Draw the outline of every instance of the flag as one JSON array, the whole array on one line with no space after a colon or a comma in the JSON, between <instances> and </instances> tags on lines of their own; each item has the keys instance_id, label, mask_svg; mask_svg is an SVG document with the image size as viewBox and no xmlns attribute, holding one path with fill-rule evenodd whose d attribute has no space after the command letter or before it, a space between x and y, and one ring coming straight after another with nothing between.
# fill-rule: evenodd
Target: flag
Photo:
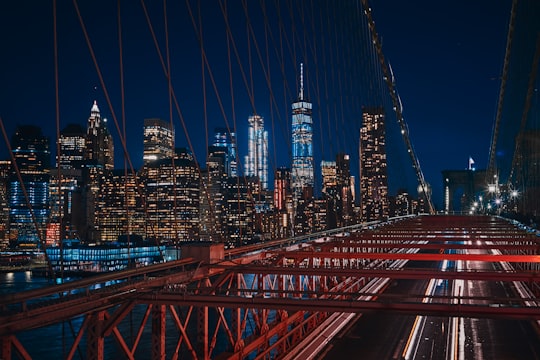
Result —
<instances>
[{"instance_id":1,"label":"flag","mask_svg":"<svg viewBox=\"0 0 540 360\"><path fill-rule=\"evenodd\" d=\"M471 158L473 157L469 157L469 165L468 169L470 170L474 170L473 169L472 165L475 163L473 159Z\"/></svg>"}]
</instances>

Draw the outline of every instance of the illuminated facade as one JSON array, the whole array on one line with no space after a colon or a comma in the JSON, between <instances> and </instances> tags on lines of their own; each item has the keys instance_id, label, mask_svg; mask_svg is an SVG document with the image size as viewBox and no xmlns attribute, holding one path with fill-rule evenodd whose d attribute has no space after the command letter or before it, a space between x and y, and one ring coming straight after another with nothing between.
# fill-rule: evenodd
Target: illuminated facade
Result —
<instances>
[{"instance_id":1,"label":"illuminated facade","mask_svg":"<svg viewBox=\"0 0 540 360\"><path fill-rule=\"evenodd\" d=\"M11 160L0 160L0 251L8 247L9 243L9 237L8 239L9 231L9 199L8 195L9 185L9 178L11 171Z\"/></svg>"},{"instance_id":2,"label":"illuminated facade","mask_svg":"<svg viewBox=\"0 0 540 360\"><path fill-rule=\"evenodd\" d=\"M88 121L85 149L86 149L84 161L89 165L102 167L107 170L113 170L114 166L114 148L112 136L107 127L107 119L102 118L96 101L94 101Z\"/></svg>"},{"instance_id":3,"label":"illuminated facade","mask_svg":"<svg viewBox=\"0 0 540 360\"><path fill-rule=\"evenodd\" d=\"M218 147L222 147L227 149L226 154L226 159L225 166L228 177L234 177L238 176L237 144L236 133L234 132L230 132L225 128L216 128L215 131L213 146Z\"/></svg>"},{"instance_id":4,"label":"illuminated facade","mask_svg":"<svg viewBox=\"0 0 540 360\"><path fill-rule=\"evenodd\" d=\"M385 143L385 117L383 108L363 108L363 113L362 117L363 123L360 132L360 185L361 207L362 220L366 221L379 220L389 217L388 185L386 152Z\"/></svg>"},{"instance_id":5,"label":"illuminated facade","mask_svg":"<svg viewBox=\"0 0 540 360\"><path fill-rule=\"evenodd\" d=\"M252 241L254 233L253 231L254 215L254 201L250 190L253 185L249 184L257 180L255 177L237 177L233 178L228 178L225 187L225 206L226 221L225 225L226 241L226 245L234 247L244 245Z\"/></svg>"},{"instance_id":6,"label":"illuminated facade","mask_svg":"<svg viewBox=\"0 0 540 360\"><path fill-rule=\"evenodd\" d=\"M327 219L326 221L330 229L338 227L337 226L338 221L337 216L337 178L336 161L321 161L322 185L322 196L326 203L325 203Z\"/></svg>"},{"instance_id":7,"label":"illuminated facade","mask_svg":"<svg viewBox=\"0 0 540 360\"><path fill-rule=\"evenodd\" d=\"M96 208L97 212L96 223L96 229L99 234L100 242L102 243L118 241L120 236L125 235L144 235L144 211L142 197L142 189L137 186L141 186L133 173L127 172L127 177L125 169L109 171L104 178L96 199Z\"/></svg>"},{"instance_id":8,"label":"illuminated facade","mask_svg":"<svg viewBox=\"0 0 540 360\"><path fill-rule=\"evenodd\" d=\"M21 183L15 171L11 172L9 183L10 233L10 239L22 246L36 247L40 240L45 240L45 227L49 219L49 172L50 162L49 139L43 135L39 127L27 125L18 127L11 139L12 152L23 183ZM31 207L35 221L32 220Z\"/></svg>"},{"instance_id":9,"label":"illuminated facade","mask_svg":"<svg viewBox=\"0 0 540 360\"><path fill-rule=\"evenodd\" d=\"M292 217L293 212L292 209L291 176L291 171L287 168L283 167L276 169L274 177L274 199L273 203L277 218L276 237L281 238L287 237L291 235Z\"/></svg>"},{"instance_id":10,"label":"illuminated facade","mask_svg":"<svg viewBox=\"0 0 540 360\"><path fill-rule=\"evenodd\" d=\"M174 154L174 129L170 123L160 119L151 118L153 119L144 119L143 148L143 160L144 164L161 159L171 159Z\"/></svg>"},{"instance_id":11,"label":"illuminated facade","mask_svg":"<svg viewBox=\"0 0 540 360\"><path fill-rule=\"evenodd\" d=\"M264 130L264 119L258 115L249 116L248 123L249 121L248 138L248 154L245 159L245 176L257 176L263 189L268 189L268 132Z\"/></svg>"},{"instance_id":12,"label":"illuminated facade","mask_svg":"<svg viewBox=\"0 0 540 360\"><path fill-rule=\"evenodd\" d=\"M206 171L202 172L200 199L200 234L202 240L211 241L222 241L224 237L224 196L225 183L227 178L227 171L226 166L228 153L227 148L219 146L211 146L208 150L208 155L206 163Z\"/></svg>"},{"instance_id":13,"label":"illuminated facade","mask_svg":"<svg viewBox=\"0 0 540 360\"><path fill-rule=\"evenodd\" d=\"M341 153L336 156L336 173L337 195L338 196L336 206L338 222L336 226L341 227L351 225L353 219L354 195L353 186L355 181L351 178L350 169L350 155Z\"/></svg>"},{"instance_id":14,"label":"illuminated facade","mask_svg":"<svg viewBox=\"0 0 540 360\"><path fill-rule=\"evenodd\" d=\"M299 200L305 193L305 187L313 189L314 181L313 135L312 104L304 99L303 76L303 64L301 64L300 85L299 99L292 104L292 173L291 175L293 199L296 206Z\"/></svg>"},{"instance_id":15,"label":"illuminated facade","mask_svg":"<svg viewBox=\"0 0 540 360\"><path fill-rule=\"evenodd\" d=\"M147 208L146 237L156 239L161 242L176 243L184 241L199 241L200 179L199 170L191 154L185 149L177 149L174 160L170 159L159 160L146 165L143 172L143 177L145 184L146 206Z\"/></svg>"},{"instance_id":16,"label":"illuminated facade","mask_svg":"<svg viewBox=\"0 0 540 360\"><path fill-rule=\"evenodd\" d=\"M62 169L80 169L83 167L84 155L86 144L86 138L84 130L80 125L74 124L70 124L63 129L60 133L60 137L58 140L60 147L60 152L56 157L56 167L60 167Z\"/></svg>"}]
</instances>

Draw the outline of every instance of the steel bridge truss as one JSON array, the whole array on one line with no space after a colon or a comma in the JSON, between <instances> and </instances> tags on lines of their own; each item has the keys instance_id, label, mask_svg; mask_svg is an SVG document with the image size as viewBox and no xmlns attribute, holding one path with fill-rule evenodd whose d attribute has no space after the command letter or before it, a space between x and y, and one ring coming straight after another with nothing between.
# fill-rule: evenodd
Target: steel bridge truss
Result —
<instances>
[{"instance_id":1,"label":"steel bridge truss","mask_svg":"<svg viewBox=\"0 0 540 360\"><path fill-rule=\"evenodd\" d=\"M411 218L358 232L344 233L282 248L267 244L271 250L241 253L236 249L220 261L206 263L190 258L174 262L92 278L1 298L0 329L1 359L15 358L30 359L31 345L23 344L18 334L23 331L61 323L68 328L69 339L65 339L63 358L103 359L112 352L129 359L142 356L163 359L191 358L196 359L277 359L291 352L307 336L321 331L321 324L327 324L333 313L362 313L370 311L391 311L399 313L465 317L499 317L540 321L539 295L540 249L538 238L505 220L489 217L435 217ZM512 297L432 296L421 294L388 295L384 291L395 279L493 281L513 284L520 289ZM429 261L438 263L445 261L479 261L500 264L493 270L442 270L405 266L412 261ZM114 284L97 288L90 286L112 280Z\"/></svg>"}]
</instances>

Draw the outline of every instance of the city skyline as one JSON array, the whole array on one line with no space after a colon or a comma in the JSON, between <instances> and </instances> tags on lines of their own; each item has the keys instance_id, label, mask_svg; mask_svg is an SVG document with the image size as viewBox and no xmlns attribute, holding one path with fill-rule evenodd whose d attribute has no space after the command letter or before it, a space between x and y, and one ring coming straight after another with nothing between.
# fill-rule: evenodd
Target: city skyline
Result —
<instances>
[{"instance_id":1,"label":"city skyline","mask_svg":"<svg viewBox=\"0 0 540 360\"><path fill-rule=\"evenodd\" d=\"M403 16L413 11L398 1L374 5L372 9L378 32L384 40L384 51L392 65L412 140L427 180L433 188L435 202L442 207L441 171L446 168L466 168L469 155L475 159L477 168L485 168L491 128L499 86L511 2L495 5L484 3L464 4L469 10L470 15L458 13L459 6L446 7L434 4L419 7L411 16ZM6 5L4 26L19 29L12 21L22 14L33 19L35 26L6 39L6 47L14 49L3 70L7 84L1 97L0 115L8 128L25 123L46 122L50 137L54 137L54 76L52 60L52 22L40 14L53 12L49 4L38 4L30 9L14 4ZM103 115L112 123L112 115L90 57L71 5L59 6L60 54L60 126L73 122L83 124L87 117L87 103L97 99ZM167 92L153 90L167 88L157 55L150 53L128 67L137 70L140 64L147 64L146 68L156 70L142 72L135 78L127 73L126 115L128 127L127 143L136 169L141 165L143 119L155 117L168 120L170 112ZM247 130L246 118L253 113L253 107L266 119L277 118L276 108L261 101L267 94L260 89L266 85L264 68L259 65L251 79L240 80L241 73L237 68L235 118L227 116L228 124L215 120L223 117L215 101L208 70L206 70L208 101L213 103L206 115L182 105L188 127L203 122L205 116L209 119L209 128L235 126L239 147L244 147ZM273 124L269 129L270 143L281 144L280 149L269 148L269 170L288 165L290 154L286 104L296 97L299 63L303 61L311 86L306 90L314 101L317 96L314 88L317 77L313 61L323 61L302 56L300 49L295 59L288 59L285 65L287 82L274 86L274 91L284 87L290 89L284 94L275 95L273 102L285 96L285 100L279 107L282 120L269 122ZM117 47L113 36L101 46L102 32L116 33L113 8L110 14L98 14L99 6L91 7L81 4L81 10L92 39L100 40L95 44L98 57L106 72L113 75L107 83L116 82ZM186 12L179 16L186 25L186 47L191 55L173 67L173 74L183 73L185 84L194 84L197 71L189 71L200 68L200 53ZM321 129L316 127L314 131L314 163L332 159L338 151L354 152L339 145L348 136L338 135L328 141L322 141ZM196 157L199 163L204 163L205 145L210 135L192 131ZM141 9L125 6L125 26L145 24ZM202 97L193 98L193 86L184 89L175 82L178 99L186 99L201 110ZM135 32L140 38L138 44L150 49L153 45L148 32L142 29ZM116 116L121 123L119 92L116 86L111 90ZM330 121L317 103L314 107L314 118L324 126ZM177 144L188 147L176 114L174 122L177 129ZM33 76L32 81L39 85L30 89L24 87L26 76L21 76L22 69ZM463 147L441 146L440 135L451 143L457 140L468 145ZM421 31L414 21L405 21L416 17L419 23L428 23L434 31ZM133 39L126 38L126 56L133 53ZM440 86L430 81L434 72L441 83L447 82L453 86ZM244 40L241 50L244 63L249 58ZM214 65L218 58L209 49L208 62ZM401 41L406 36L417 36L423 40L408 42ZM159 10L149 7L151 16L159 21ZM32 51L22 46L40 40ZM468 86L456 92L458 79ZM178 9L171 5L169 14L178 16ZM65 77L73 72L82 68L68 82ZM440 99L435 98L434 86L441 91ZM252 48L253 63L257 64L257 55ZM217 25L205 26L209 34ZM331 10L338 12L345 10L344 5ZM282 70L273 68L271 74L278 75ZM221 88L228 89L226 75ZM66 36L67 27L77 30ZM436 44L435 51L427 51L432 43ZM233 3L242 17L243 9ZM235 32L233 37L239 42L239 32ZM47 29L36 35L36 28ZM357 164L355 160L352 171L357 172ZM102 30L96 30L97 18ZM243 87L252 88L248 95ZM239 148L239 154L245 154L245 149ZM216 15L202 14L219 18L219 10ZM24 102L33 104L29 106L20 106ZM163 31L159 39L163 46ZM115 137L118 131L111 125ZM437 36L442 32L453 35ZM450 14L447 20L441 14ZM67 53L67 44L72 52Z\"/></svg>"}]
</instances>

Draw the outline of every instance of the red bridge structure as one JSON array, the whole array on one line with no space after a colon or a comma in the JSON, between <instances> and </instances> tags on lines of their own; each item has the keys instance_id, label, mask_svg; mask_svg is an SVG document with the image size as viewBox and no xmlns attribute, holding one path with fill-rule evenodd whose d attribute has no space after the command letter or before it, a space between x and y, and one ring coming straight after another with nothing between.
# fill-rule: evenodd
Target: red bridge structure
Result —
<instances>
[{"instance_id":1,"label":"red bridge structure","mask_svg":"<svg viewBox=\"0 0 540 360\"><path fill-rule=\"evenodd\" d=\"M151 343L151 359L178 358L209 359L284 358L306 348L306 338L315 353L326 344L329 332L336 333L356 314L371 312L390 312L450 317L509 318L537 322L540 318L540 264L540 246L538 236L505 219L491 216L416 216L357 226L307 237L274 241L225 251L220 244L199 244L182 248L183 259L137 269L105 274L68 283L4 296L0 299L1 309L0 319L1 359L31 358L32 343L21 342L17 334L36 328L67 324L69 330L63 335L66 348L65 358L71 359L81 354L87 359L104 359L114 345L124 358L134 358L140 354L142 342ZM465 283L484 282L505 283L513 290L509 297L479 297L450 290L445 296L422 294L385 295L385 290L399 279L444 280L451 284L461 280ZM459 266L438 267L441 262L468 264L488 264L491 270ZM409 266L414 260L436 265L418 268Z\"/></svg>"}]
</instances>

